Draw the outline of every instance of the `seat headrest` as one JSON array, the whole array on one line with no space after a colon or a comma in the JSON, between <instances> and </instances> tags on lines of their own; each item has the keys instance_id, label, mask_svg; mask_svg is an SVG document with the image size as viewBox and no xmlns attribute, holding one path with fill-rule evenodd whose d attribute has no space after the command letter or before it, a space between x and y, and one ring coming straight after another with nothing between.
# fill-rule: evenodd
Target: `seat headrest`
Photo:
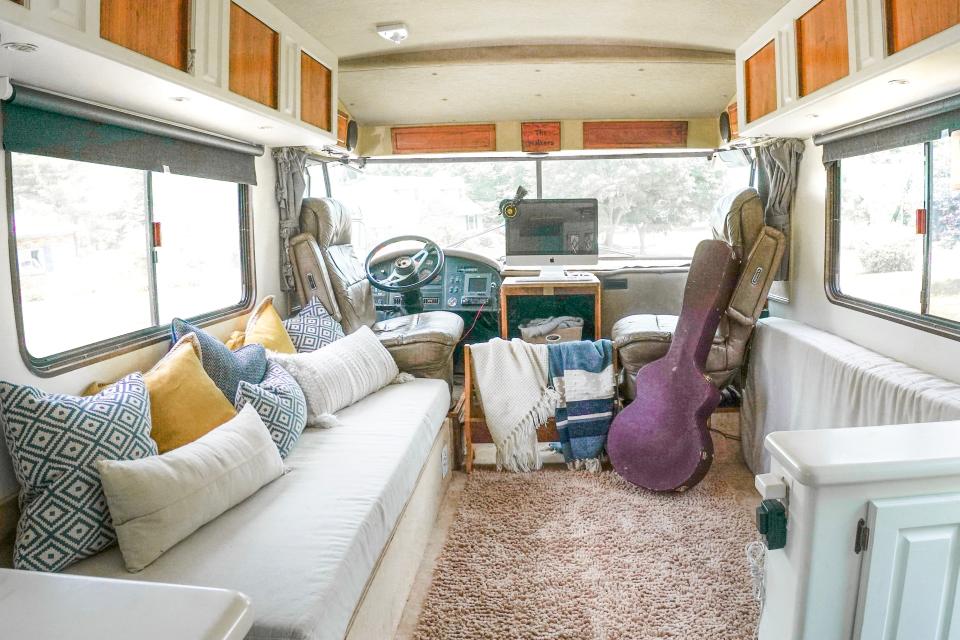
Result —
<instances>
[{"instance_id":1,"label":"seat headrest","mask_svg":"<svg viewBox=\"0 0 960 640\"><path fill-rule=\"evenodd\" d=\"M354 212L350 206L332 198L304 198L300 213L300 221L301 231L314 237L318 245L323 249L334 246L351 244L351 231Z\"/></svg>"},{"instance_id":2,"label":"seat headrest","mask_svg":"<svg viewBox=\"0 0 960 640\"><path fill-rule=\"evenodd\" d=\"M737 254L741 258L751 250L765 225L763 204L756 189L745 188L730 193L720 199L714 208L711 217L714 238L722 240L733 246Z\"/></svg>"}]
</instances>

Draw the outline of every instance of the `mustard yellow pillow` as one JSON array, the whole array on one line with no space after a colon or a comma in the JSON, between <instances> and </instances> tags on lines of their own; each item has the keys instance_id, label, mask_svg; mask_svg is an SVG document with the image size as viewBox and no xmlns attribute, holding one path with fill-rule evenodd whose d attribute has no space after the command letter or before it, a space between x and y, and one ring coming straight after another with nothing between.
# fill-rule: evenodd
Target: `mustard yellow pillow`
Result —
<instances>
[{"instance_id":1,"label":"mustard yellow pillow","mask_svg":"<svg viewBox=\"0 0 960 640\"><path fill-rule=\"evenodd\" d=\"M250 317L247 324L243 345L259 344L271 351L284 354L295 354L296 350L288 334L278 313L273 305L274 296L266 296ZM235 340L232 335L231 341Z\"/></svg>"},{"instance_id":2,"label":"mustard yellow pillow","mask_svg":"<svg viewBox=\"0 0 960 640\"><path fill-rule=\"evenodd\" d=\"M151 436L157 444L161 454L189 443L237 416L236 410L204 370L201 363L201 347L196 335L191 333L185 336L149 371L143 377L150 396L152 425Z\"/></svg>"}]
</instances>

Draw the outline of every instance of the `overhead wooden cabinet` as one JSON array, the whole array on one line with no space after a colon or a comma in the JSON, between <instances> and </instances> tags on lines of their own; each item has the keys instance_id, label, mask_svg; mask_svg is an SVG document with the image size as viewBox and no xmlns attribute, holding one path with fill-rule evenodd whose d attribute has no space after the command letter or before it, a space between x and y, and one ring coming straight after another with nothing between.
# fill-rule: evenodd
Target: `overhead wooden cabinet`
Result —
<instances>
[{"instance_id":1,"label":"overhead wooden cabinet","mask_svg":"<svg viewBox=\"0 0 960 640\"><path fill-rule=\"evenodd\" d=\"M659 148L682 147L686 146L688 125L687 121L599 121L597 122L583 122L583 149Z\"/></svg>"},{"instance_id":2,"label":"overhead wooden cabinet","mask_svg":"<svg viewBox=\"0 0 960 640\"><path fill-rule=\"evenodd\" d=\"M777 106L777 85L775 41L770 42L746 60L744 70L746 101L746 122L752 122L776 110Z\"/></svg>"},{"instance_id":3,"label":"overhead wooden cabinet","mask_svg":"<svg viewBox=\"0 0 960 640\"><path fill-rule=\"evenodd\" d=\"M303 121L328 131L332 130L331 80L332 76L331 70L308 54L301 51L301 117Z\"/></svg>"},{"instance_id":4,"label":"overhead wooden cabinet","mask_svg":"<svg viewBox=\"0 0 960 640\"><path fill-rule=\"evenodd\" d=\"M181 70L187 71L189 62L190 0L100 0L100 35L104 39Z\"/></svg>"},{"instance_id":5,"label":"overhead wooden cabinet","mask_svg":"<svg viewBox=\"0 0 960 640\"><path fill-rule=\"evenodd\" d=\"M887 0L887 29L889 53L895 53L960 23L960 0Z\"/></svg>"},{"instance_id":6,"label":"overhead wooden cabinet","mask_svg":"<svg viewBox=\"0 0 960 640\"><path fill-rule=\"evenodd\" d=\"M274 109L278 107L279 34L261 21L235 3L231 2L230 9L229 76L229 87L231 91Z\"/></svg>"},{"instance_id":7,"label":"overhead wooden cabinet","mask_svg":"<svg viewBox=\"0 0 960 640\"><path fill-rule=\"evenodd\" d=\"M348 114L342 111L338 111L337 120L337 144L341 146L346 146L348 134L349 118Z\"/></svg>"},{"instance_id":8,"label":"overhead wooden cabinet","mask_svg":"<svg viewBox=\"0 0 960 640\"><path fill-rule=\"evenodd\" d=\"M800 97L804 96L849 75L849 49L848 45L846 0L822 0L796 21L797 54Z\"/></svg>"},{"instance_id":9,"label":"overhead wooden cabinet","mask_svg":"<svg viewBox=\"0 0 960 640\"><path fill-rule=\"evenodd\" d=\"M485 125L453 125L410 127L395 127L391 129L393 149L396 154L470 152L487 152L496 150L496 127L492 124Z\"/></svg>"}]
</instances>

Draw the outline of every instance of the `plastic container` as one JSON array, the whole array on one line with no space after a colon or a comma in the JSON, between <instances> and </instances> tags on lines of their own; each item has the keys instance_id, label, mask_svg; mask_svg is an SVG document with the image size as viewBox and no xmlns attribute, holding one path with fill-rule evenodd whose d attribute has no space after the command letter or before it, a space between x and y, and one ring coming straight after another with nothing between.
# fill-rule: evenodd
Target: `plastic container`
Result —
<instances>
[{"instance_id":1,"label":"plastic container","mask_svg":"<svg viewBox=\"0 0 960 640\"><path fill-rule=\"evenodd\" d=\"M583 326L577 327L558 329L545 336L526 337L522 338L527 342L534 344L554 344L564 342L581 341Z\"/></svg>"}]
</instances>

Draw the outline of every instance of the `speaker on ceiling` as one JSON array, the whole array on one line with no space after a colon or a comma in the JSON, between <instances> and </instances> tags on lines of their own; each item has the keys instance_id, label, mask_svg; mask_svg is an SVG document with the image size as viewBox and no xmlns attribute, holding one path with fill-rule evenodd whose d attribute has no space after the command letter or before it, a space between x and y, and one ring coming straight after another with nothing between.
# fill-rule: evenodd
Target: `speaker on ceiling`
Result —
<instances>
[{"instance_id":1,"label":"speaker on ceiling","mask_svg":"<svg viewBox=\"0 0 960 640\"><path fill-rule=\"evenodd\" d=\"M348 151L352 151L356 148L358 140L359 130L357 122L352 119L348 121L346 140L346 147Z\"/></svg>"},{"instance_id":2,"label":"speaker on ceiling","mask_svg":"<svg viewBox=\"0 0 960 640\"><path fill-rule=\"evenodd\" d=\"M728 111L723 111L720 115L719 122L720 134L722 142L725 144L730 142L732 137L730 118Z\"/></svg>"}]
</instances>

